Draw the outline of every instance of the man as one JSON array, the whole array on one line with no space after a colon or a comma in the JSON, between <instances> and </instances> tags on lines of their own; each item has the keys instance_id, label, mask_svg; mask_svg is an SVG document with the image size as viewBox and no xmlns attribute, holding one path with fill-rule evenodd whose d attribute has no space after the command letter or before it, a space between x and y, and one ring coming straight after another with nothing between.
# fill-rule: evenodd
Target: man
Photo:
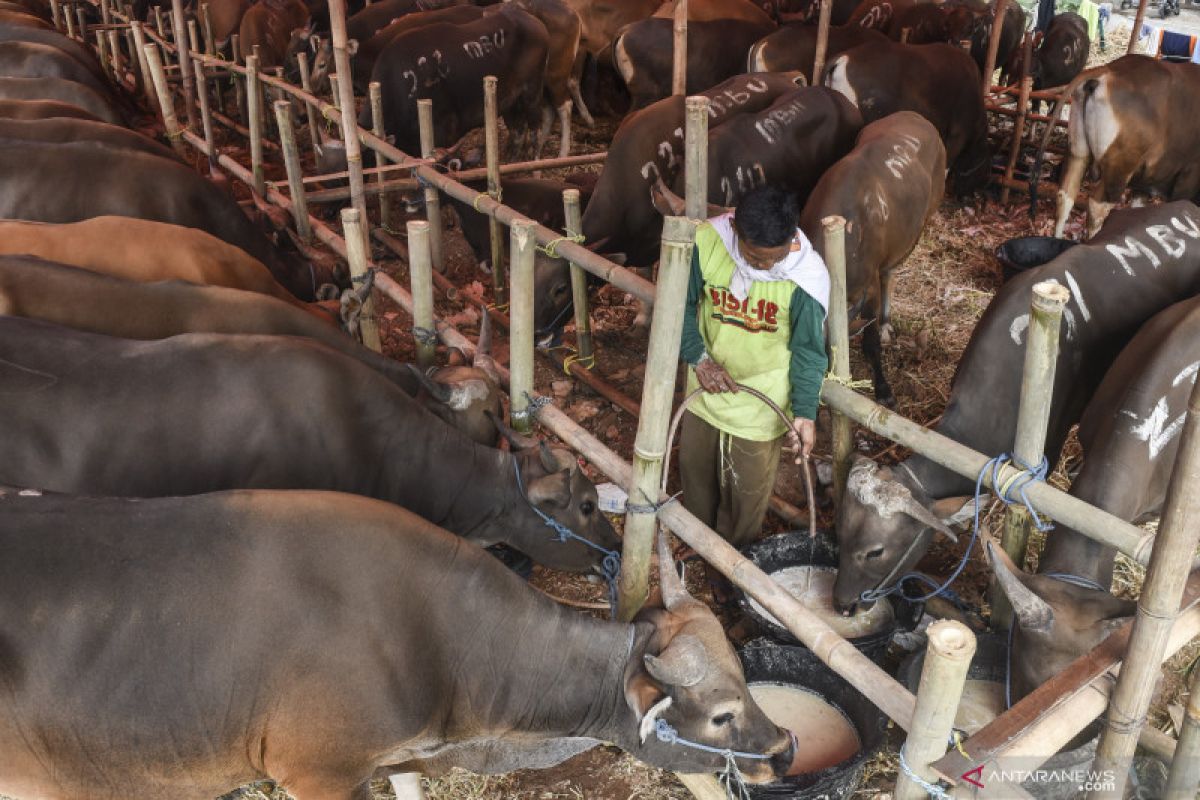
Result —
<instances>
[{"instance_id":1,"label":"man","mask_svg":"<svg viewBox=\"0 0 1200 800\"><path fill-rule=\"evenodd\" d=\"M824 329L829 293L829 277L823 261L796 225L800 210L795 196L775 187L762 187L747 194L733 213L714 218L697 228L680 355L689 365L688 392L700 385L706 392L693 402L682 424L680 463L684 506L738 548L757 539L774 485L783 438L786 433L796 450L796 464L811 453L815 438L815 420L822 381L827 368ZM763 401L736 388L739 383L763 392L793 417L789 428Z\"/></svg>"}]
</instances>

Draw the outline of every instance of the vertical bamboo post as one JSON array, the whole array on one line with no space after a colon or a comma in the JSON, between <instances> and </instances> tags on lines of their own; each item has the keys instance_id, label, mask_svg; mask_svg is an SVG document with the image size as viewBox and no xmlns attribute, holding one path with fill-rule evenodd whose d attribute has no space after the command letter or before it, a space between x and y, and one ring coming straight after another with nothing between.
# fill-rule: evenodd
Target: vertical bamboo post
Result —
<instances>
[{"instance_id":1,"label":"vertical bamboo post","mask_svg":"<svg viewBox=\"0 0 1200 800\"><path fill-rule=\"evenodd\" d=\"M909 37L911 33L911 27L906 27L901 28L900 43L903 44L907 44Z\"/></svg>"},{"instance_id":2,"label":"vertical bamboo post","mask_svg":"<svg viewBox=\"0 0 1200 800\"><path fill-rule=\"evenodd\" d=\"M250 143L251 165L255 193L261 197L265 195L266 188L263 161L262 116L261 110L262 94L258 73L258 57L251 55L246 58L246 79L247 113Z\"/></svg>"},{"instance_id":3,"label":"vertical bamboo post","mask_svg":"<svg viewBox=\"0 0 1200 800\"><path fill-rule=\"evenodd\" d=\"M195 19L189 19L187 22L187 36L191 53L197 53L201 52L199 35Z\"/></svg>"},{"instance_id":4,"label":"vertical bamboo post","mask_svg":"<svg viewBox=\"0 0 1200 800\"><path fill-rule=\"evenodd\" d=\"M409 257L410 291L413 298L413 333L416 344L416 362L423 370L434 365L436 353L436 338L434 334L434 309L431 247L429 238L430 224L423 220L412 220L407 223Z\"/></svg>"},{"instance_id":5,"label":"vertical bamboo post","mask_svg":"<svg viewBox=\"0 0 1200 800\"><path fill-rule=\"evenodd\" d=\"M1140 40L1140 34L1144 21L1148 0L1140 0L1131 31L1131 35L1127 49L1127 54L1134 54ZM1154 52L1148 55L1155 56Z\"/></svg>"},{"instance_id":6,"label":"vertical bamboo post","mask_svg":"<svg viewBox=\"0 0 1200 800\"><path fill-rule=\"evenodd\" d=\"M1165 792L1165 800L1193 800L1197 795L1197 787L1200 782L1200 670L1194 669L1190 684L1189 699L1183 722L1183 727L1176 745Z\"/></svg>"},{"instance_id":7,"label":"vertical bamboo post","mask_svg":"<svg viewBox=\"0 0 1200 800\"><path fill-rule=\"evenodd\" d=\"M678 96L685 95L687 90L687 49L688 27L688 0L676 0L673 19L673 55L672 94Z\"/></svg>"},{"instance_id":8,"label":"vertical bamboo post","mask_svg":"<svg viewBox=\"0 0 1200 800\"><path fill-rule=\"evenodd\" d=\"M207 1L201 4L201 20L206 54L211 55L216 55L215 40L212 27L210 9L210 5Z\"/></svg>"},{"instance_id":9,"label":"vertical bamboo post","mask_svg":"<svg viewBox=\"0 0 1200 800\"><path fill-rule=\"evenodd\" d=\"M617 617L625 622L631 620L647 599L658 502L668 427L671 415L696 222L687 218L665 217L661 247L657 300L652 318L641 407L635 441L632 479L627 489L630 500L626 512Z\"/></svg>"},{"instance_id":10,"label":"vertical bamboo post","mask_svg":"<svg viewBox=\"0 0 1200 800\"><path fill-rule=\"evenodd\" d=\"M846 220L839 216L832 216L822 219L824 257L831 279L831 286L828 325L831 355L831 371L835 379L848 381L850 377L849 344L844 235ZM835 497L840 508L853 454L853 442L851 420L846 416L831 409L833 470Z\"/></svg>"},{"instance_id":11,"label":"vertical bamboo post","mask_svg":"<svg viewBox=\"0 0 1200 800\"><path fill-rule=\"evenodd\" d=\"M68 37L72 38L76 38L77 19L70 4L66 4L64 7L64 15L66 23L66 29Z\"/></svg>"},{"instance_id":12,"label":"vertical bamboo post","mask_svg":"<svg viewBox=\"0 0 1200 800\"><path fill-rule=\"evenodd\" d=\"M1088 798L1122 797L1130 764L1152 695L1170 630L1178 611L1183 589L1200 536L1200 493L1194 488L1200 484L1200 381L1196 381L1190 396L1187 413L1157 535L1150 559L1124 661L1111 697L1092 770L1100 773L1111 772L1115 779L1111 792L1092 791Z\"/></svg>"},{"instance_id":13,"label":"vertical bamboo post","mask_svg":"<svg viewBox=\"0 0 1200 800\"><path fill-rule=\"evenodd\" d=\"M293 216L297 233L303 241L308 242L312 234L308 214L300 157L296 141L291 112L291 103L285 99L273 103L287 175Z\"/></svg>"},{"instance_id":14,"label":"vertical bamboo post","mask_svg":"<svg viewBox=\"0 0 1200 800\"><path fill-rule=\"evenodd\" d=\"M143 47L162 115L167 136L175 150L182 156L186 156L186 152L181 139L182 133L176 115L157 45L153 43L148 43Z\"/></svg>"},{"instance_id":15,"label":"vertical bamboo post","mask_svg":"<svg viewBox=\"0 0 1200 800\"><path fill-rule=\"evenodd\" d=\"M166 28L163 19L163 12L161 6L155 6L154 11L155 27L156 31L161 38L166 38Z\"/></svg>"},{"instance_id":16,"label":"vertical bamboo post","mask_svg":"<svg viewBox=\"0 0 1200 800\"><path fill-rule=\"evenodd\" d=\"M976 649L975 635L966 626L957 621L939 620L929 626L927 647L916 697L916 705L906 741L901 750L901 757L911 770L924 780L932 783L938 778L929 767L930 763L944 755L971 661ZM925 800L928 796L927 791L905 773L902 767L894 795L895 800Z\"/></svg>"},{"instance_id":17,"label":"vertical bamboo post","mask_svg":"<svg viewBox=\"0 0 1200 800\"><path fill-rule=\"evenodd\" d=\"M993 0L994 13L988 46L985 59L982 78L982 91L985 98L991 90L1000 42L1006 16L1008 0Z\"/></svg>"},{"instance_id":18,"label":"vertical bamboo post","mask_svg":"<svg viewBox=\"0 0 1200 800\"><path fill-rule=\"evenodd\" d=\"M385 230L391 230L391 208L390 195L387 190L382 188L386 181L382 168L389 162L383 154L375 152L375 164L379 171L376 176L376 182L380 187L379 195L380 215L380 226ZM377 80L369 83L369 103L371 114L373 134L382 139L386 137L383 118L381 84Z\"/></svg>"},{"instance_id":19,"label":"vertical bamboo post","mask_svg":"<svg viewBox=\"0 0 1200 800\"><path fill-rule=\"evenodd\" d=\"M147 44L141 22L135 21L130 24L134 45L134 54L138 64L139 73L141 77L141 84L151 108L158 103L158 98L153 81L146 53Z\"/></svg>"},{"instance_id":20,"label":"vertical bamboo post","mask_svg":"<svg viewBox=\"0 0 1200 800\"><path fill-rule=\"evenodd\" d=\"M437 187L427 184L424 188L424 199L426 210L426 216L430 223L430 242L434 268L440 273L445 271L440 200L440 195ZM420 155L421 159L433 159L435 144L432 99L418 99L417 104L418 110Z\"/></svg>"},{"instance_id":21,"label":"vertical bamboo post","mask_svg":"<svg viewBox=\"0 0 1200 800\"><path fill-rule=\"evenodd\" d=\"M340 111L341 106L340 104L339 77L337 72L331 72L329 75L331 98L331 104Z\"/></svg>"},{"instance_id":22,"label":"vertical bamboo post","mask_svg":"<svg viewBox=\"0 0 1200 800\"><path fill-rule=\"evenodd\" d=\"M97 55L102 69L106 76L110 76L115 80L119 79L115 69L113 69L109 59L107 32L103 29L99 29L95 31Z\"/></svg>"},{"instance_id":23,"label":"vertical bamboo post","mask_svg":"<svg viewBox=\"0 0 1200 800\"><path fill-rule=\"evenodd\" d=\"M347 258L352 282L356 289L362 287L367 279L369 256L366 247L367 240L363 228L363 223L357 208L344 208L341 212L344 239L346 243ZM359 318L359 328L362 344L374 352L381 352L381 345L378 322L375 316L374 301L368 291L363 300Z\"/></svg>"},{"instance_id":24,"label":"vertical bamboo post","mask_svg":"<svg viewBox=\"0 0 1200 800\"><path fill-rule=\"evenodd\" d=\"M1053 392L1063 308L1072 295L1067 288L1056 283L1042 282L1033 287L1026 341L1021 391L1013 455L1033 469L1043 460ZM1007 507L1001 545L1016 565L1023 566L1032 522L1025 507L1018 503ZM1011 606L997 581L993 577L990 588L992 623L997 629L1005 630L1011 621Z\"/></svg>"},{"instance_id":25,"label":"vertical bamboo post","mask_svg":"<svg viewBox=\"0 0 1200 800\"><path fill-rule=\"evenodd\" d=\"M510 395L512 428L525 434L531 429L532 421L528 412L529 403L534 391L534 269L536 240L533 228L537 225L533 221L524 218L513 221L510 228L511 257L510 336Z\"/></svg>"},{"instance_id":26,"label":"vertical bamboo post","mask_svg":"<svg viewBox=\"0 0 1200 800\"><path fill-rule=\"evenodd\" d=\"M702 96L686 97L685 146L685 212L688 218L695 220L703 220L707 218L708 182L708 134L709 98Z\"/></svg>"},{"instance_id":27,"label":"vertical bamboo post","mask_svg":"<svg viewBox=\"0 0 1200 800\"><path fill-rule=\"evenodd\" d=\"M99 4L102 24L106 26L111 23L111 14L108 2L108 0L100 0Z\"/></svg>"},{"instance_id":28,"label":"vertical bamboo post","mask_svg":"<svg viewBox=\"0 0 1200 800\"><path fill-rule=\"evenodd\" d=\"M828 45L828 38L832 9L832 0L821 0L816 48L814 59L813 73L809 85L821 85L821 77L825 64Z\"/></svg>"},{"instance_id":29,"label":"vertical bamboo post","mask_svg":"<svg viewBox=\"0 0 1200 800\"><path fill-rule=\"evenodd\" d=\"M572 262L570 268L572 288L572 299L574 310L576 348L578 360L586 367L590 367L594 362L594 346L590 320L587 275L583 269ZM566 189L563 193L565 227L567 237L577 237L582 235L581 211L581 201L579 189Z\"/></svg>"},{"instance_id":30,"label":"vertical bamboo post","mask_svg":"<svg viewBox=\"0 0 1200 800\"><path fill-rule=\"evenodd\" d=\"M305 99L306 117L311 143L314 150L318 148L320 143L318 116L317 107L311 102ZM302 88L307 93L312 94L311 79L307 52L299 51L297 55L297 59Z\"/></svg>"},{"instance_id":31,"label":"vertical bamboo post","mask_svg":"<svg viewBox=\"0 0 1200 800\"><path fill-rule=\"evenodd\" d=\"M77 16L79 36L80 41L86 44L89 31L87 19L87 15L85 7L82 4L75 7L75 11Z\"/></svg>"},{"instance_id":32,"label":"vertical bamboo post","mask_svg":"<svg viewBox=\"0 0 1200 800\"><path fill-rule=\"evenodd\" d=\"M209 160L210 170L216 166L217 156L214 138L207 79L202 61L197 58L194 62L201 121L205 145L206 154Z\"/></svg>"},{"instance_id":33,"label":"vertical bamboo post","mask_svg":"<svg viewBox=\"0 0 1200 800\"><path fill-rule=\"evenodd\" d=\"M1033 79L1027 76L1022 79L1018 99L1017 114L1014 124L1010 151L1004 174L1005 179L1001 192L1000 203L1005 206L1008 202L1011 190L1011 184L1022 145Z\"/></svg>"},{"instance_id":34,"label":"vertical bamboo post","mask_svg":"<svg viewBox=\"0 0 1200 800\"><path fill-rule=\"evenodd\" d=\"M501 196L501 185L499 167L499 139L497 105L497 78L493 76L485 76L484 83L485 148L486 153L487 191L490 197L499 203ZM507 301L507 294L505 261L501 223L492 216L489 221L493 277L493 292L496 305L503 306Z\"/></svg>"},{"instance_id":35,"label":"vertical bamboo post","mask_svg":"<svg viewBox=\"0 0 1200 800\"><path fill-rule=\"evenodd\" d=\"M119 31L116 28L107 30L107 35L113 74L115 79L119 82L124 81L123 72L123 55L121 51Z\"/></svg>"},{"instance_id":36,"label":"vertical bamboo post","mask_svg":"<svg viewBox=\"0 0 1200 800\"><path fill-rule=\"evenodd\" d=\"M55 28L61 30L63 26L61 11L59 0L50 0L50 6L52 18L52 22Z\"/></svg>"},{"instance_id":37,"label":"vertical bamboo post","mask_svg":"<svg viewBox=\"0 0 1200 800\"><path fill-rule=\"evenodd\" d=\"M361 148L361 144L358 135L351 67L347 44L345 0L329 0L328 4L334 57L337 73L344 79L339 82L338 93L344 143L352 207L359 211L364 238L363 247L369 248L369 219L366 206Z\"/></svg>"},{"instance_id":38,"label":"vertical bamboo post","mask_svg":"<svg viewBox=\"0 0 1200 800\"><path fill-rule=\"evenodd\" d=\"M235 103L237 112L245 118L246 110L246 106L245 93L242 81L238 73L234 72L229 76L233 85L235 94ZM235 33L231 35L230 39L231 43L231 60L235 63L242 63L242 57L240 43L240 35Z\"/></svg>"}]
</instances>

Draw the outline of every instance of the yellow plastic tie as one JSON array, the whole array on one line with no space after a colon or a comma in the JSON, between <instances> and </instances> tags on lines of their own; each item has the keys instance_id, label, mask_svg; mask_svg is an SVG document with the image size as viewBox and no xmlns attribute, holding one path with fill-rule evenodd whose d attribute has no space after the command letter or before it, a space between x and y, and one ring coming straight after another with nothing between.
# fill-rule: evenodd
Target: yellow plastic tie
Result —
<instances>
[{"instance_id":1,"label":"yellow plastic tie","mask_svg":"<svg viewBox=\"0 0 1200 800\"><path fill-rule=\"evenodd\" d=\"M955 748L962 757L968 761L972 760L970 756L963 747L963 743L962 732L953 729L952 734Z\"/></svg>"},{"instance_id":2,"label":"yellow plastic tie","mask_svg":"<svg viewBox=\"0 0 1200 800\"><path fill-rule=\"evenodd\" d=\"M478 205L481 200L489 197L490 196L484 193L480 193L475 196L472 202L472 206L474 210L478 213L483 213Z\"/></svg>"},{"instance_id":3,"label":"yellow plastic tie","mask_svg":"<svg viewBox=\"0 0 1200 800\"><path fill-rule=\"evenodd\" d=\"M500 312L501 313L506 313L509 308L509 303L505 303L500 305L490 304L486 306L487 310Z\"/></svg>"},{"instance_id":4,"label":"yellow plastic tie","mask_svg":"<svg viewBox=\"0 0 1200 800\"><path fill-rule=\"evenodd\" d=\"M567 241L579 244L585 241L585 237L581 234L575 235L564 235L552 240L544 246L538 245L536 249L551 258L559 258L556 249L557 245Z\"/></svg>"},{"instance_id":5,"label":"yellow plastic tie","mask_svg":"<svg viewBox=\"0 0 1200 800\"><path fill-rule=\"evenodd\" d=\"M563 364L563 370L565 375L570 376L570 367L574 364L578 364L587 370L591 370L595 364L595 358L594 354L586 357L582 357L577 353L572 353L565 358Z\"/></svg>"}]
</instances>

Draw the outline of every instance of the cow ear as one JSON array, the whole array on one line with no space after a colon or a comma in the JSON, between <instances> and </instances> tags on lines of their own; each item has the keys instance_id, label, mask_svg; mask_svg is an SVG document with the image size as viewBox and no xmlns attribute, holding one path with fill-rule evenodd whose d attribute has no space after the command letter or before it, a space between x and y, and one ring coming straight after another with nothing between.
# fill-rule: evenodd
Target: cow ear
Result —
<instances>
[{"instance_id":1,"label":"cow ear","mask_svg":"<svg viewBox=\"0 0 1200 800\"><path fill-rule=\"evenodd\" d=\"M628 681L625 688L625 700L639 721L639 737L643 744L653 731L658 718L671 704L671 700L643 669L638 669Z\"/></svg>"},{"instance_id":2,"label":"cow ear","mask_svg":"<svg viewBox=\"0 0 1200 800\"><path fill-rule=\"evenodd\" d=\"M563 470L528 481L527 498L535 506L547 505L558 508L566 507L570 503L571 497L571 470Z\"/></svg>"}]
</instances>

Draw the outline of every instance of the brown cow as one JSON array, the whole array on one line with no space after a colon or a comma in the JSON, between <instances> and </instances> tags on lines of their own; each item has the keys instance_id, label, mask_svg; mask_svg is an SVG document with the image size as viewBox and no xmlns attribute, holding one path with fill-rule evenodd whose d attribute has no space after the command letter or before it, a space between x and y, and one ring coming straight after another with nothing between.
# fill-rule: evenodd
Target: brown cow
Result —
<instances>
[{"instance_id":1,"label":"brown cow","mask_svg":"<svg viewBox=\"0 0 1200 800\"><path fill-rule=\"evenodd\" d=\"M1068 132L1070 148L1059 193L1055 236L1061 236L1090 159L1094 159L1099 179L1098 193L1088 199L1087 236L1097 233L1111 209L1128 187L1137 192L1164 196L1171 200L1193 199L1200 190L1200 142L1185 111L1200 106L1200 66L1189 63L1171 63L1140 55L1127 55L1107 65L1082 72L1065 91L1072 101Z\"/></svg>"},{"instance_id":2,"label":"brown cow","mask_svg":"<svg viewBox=\"0 0 1200 800\"><path fill-rule=\"evenodd\" d=\"M881 364L881 339L890 336L891 273L912 251L945 192L946 153L936 128L919 114L903 110L863 127L854 150L826 171L811 194L801 216L800 226L819 251L823 251L822 219L835 214L846 219L847 298L859 318L869 321L863 331L862 348L873 370L876 398L883 404L895 403Z\"/></svg>"},{"instance_id":3,"label":"brown cow","mask_svg":"<svg viewBox=\"0 0 1200 800\"><path fill-rule=\"evenodd\" d=\"M569 156L571 147L571 103L573 97L586 123L590 126L594 123L579 91L580 80L576 72L577 64L582 65L580 58L581 22L578 15L562 0L511 0L515 4L541 20L549 35L549 45L543 83L546 103L542 112L542 124L539 130L535 147L535 158L540 157L541 149L549 135L553 120L553 114L557 113L561 127L559 158Z\"/></svg>"},{"instance_id":4,"label":"brown cow","mask_svg":"<svg viewBox=\"0 0 1200 800\"><path fill-rule=\"evenodd\" d=\"M811 74L814 64L818 27L809 25L789 25L780 28L757 42L750 49L747 61L747 72L768 72L799 71L805 76L808 84L816 85ZM884 34L873 29L854 25L830 26L827 42L826 64L836 55L865 43L886 40Z\"/></svg>"},{"instance_id":5,"label":"brown cow","mask_svg":"<svg viewBox=\"0 0 1200 800\"><path fill-rule=\"evenodd\" d=\"M239 27L240 45L243 55L252 54L255 45L260 47L259 69L289 65L290 57L306 42L310 20L310 12L303 0L258 0L243 14Z\"/></svg>"},{"instance_id":6,"label":"brown cow","mask_svg":"<svg viewBox=\"0 0 1200 800\"><path fill-rule=\"evenodd\" d=\"M85 110L75 105L54 100L20 100L0 99L0 118L16 120L35 120L61 118L71 118L100 122L99 118Z\"/></svg>"},{"instance_id":7,"label":"brown cow","mask_svg":"<svg viewBox=\"0 0 1200 800\"><path fill-rule=\"evenodd\" d=\"M596 58L607 57L613 43L620 31L630 24L651 17L661 4L661 0L564 0L581 19L581 49Z\"/></svg>"},{"instance_id":8,"label":"brown cow","mask_svg":"<svg viewBox=\"0 0 1200 800\"><path fill-rule=\"evenodd\" d=\"M101 216L70 224L54 224L9 220L0 221L0 253L29 255L135 281L183 280L191 283L240 289L272 296L308 310L309 304L301 302L276 281L266 266L240 249L198 229L127 217ZM327 321L329 317L322 312L313 312Z\"/></svg>"},{"instance_id":9,"label":"brown cow","mask_svg":"<svg viewBox=\"0 0 1200 800\"><path fill-rule=\"evenodd\" d=\"M209 0L209 18L211 25L213 38L218 48L223 48L233 34L238 33L243 17L252 4L248 0Z\"/></svg>"},{"instance_id":10,"label":"brown cow","mask_svg":"<svg viewBox=\"0 0 1200 800\"><path fill-rule=\"evenodd\" d=\"M688 22L700 22L726 20L740 20L762 25L773 25L775 21L772 16L763 9L749 0L688 0ZM656 18L673 19L678 0L667 0L652 16Z\"/></svg>"}]
</instances>

